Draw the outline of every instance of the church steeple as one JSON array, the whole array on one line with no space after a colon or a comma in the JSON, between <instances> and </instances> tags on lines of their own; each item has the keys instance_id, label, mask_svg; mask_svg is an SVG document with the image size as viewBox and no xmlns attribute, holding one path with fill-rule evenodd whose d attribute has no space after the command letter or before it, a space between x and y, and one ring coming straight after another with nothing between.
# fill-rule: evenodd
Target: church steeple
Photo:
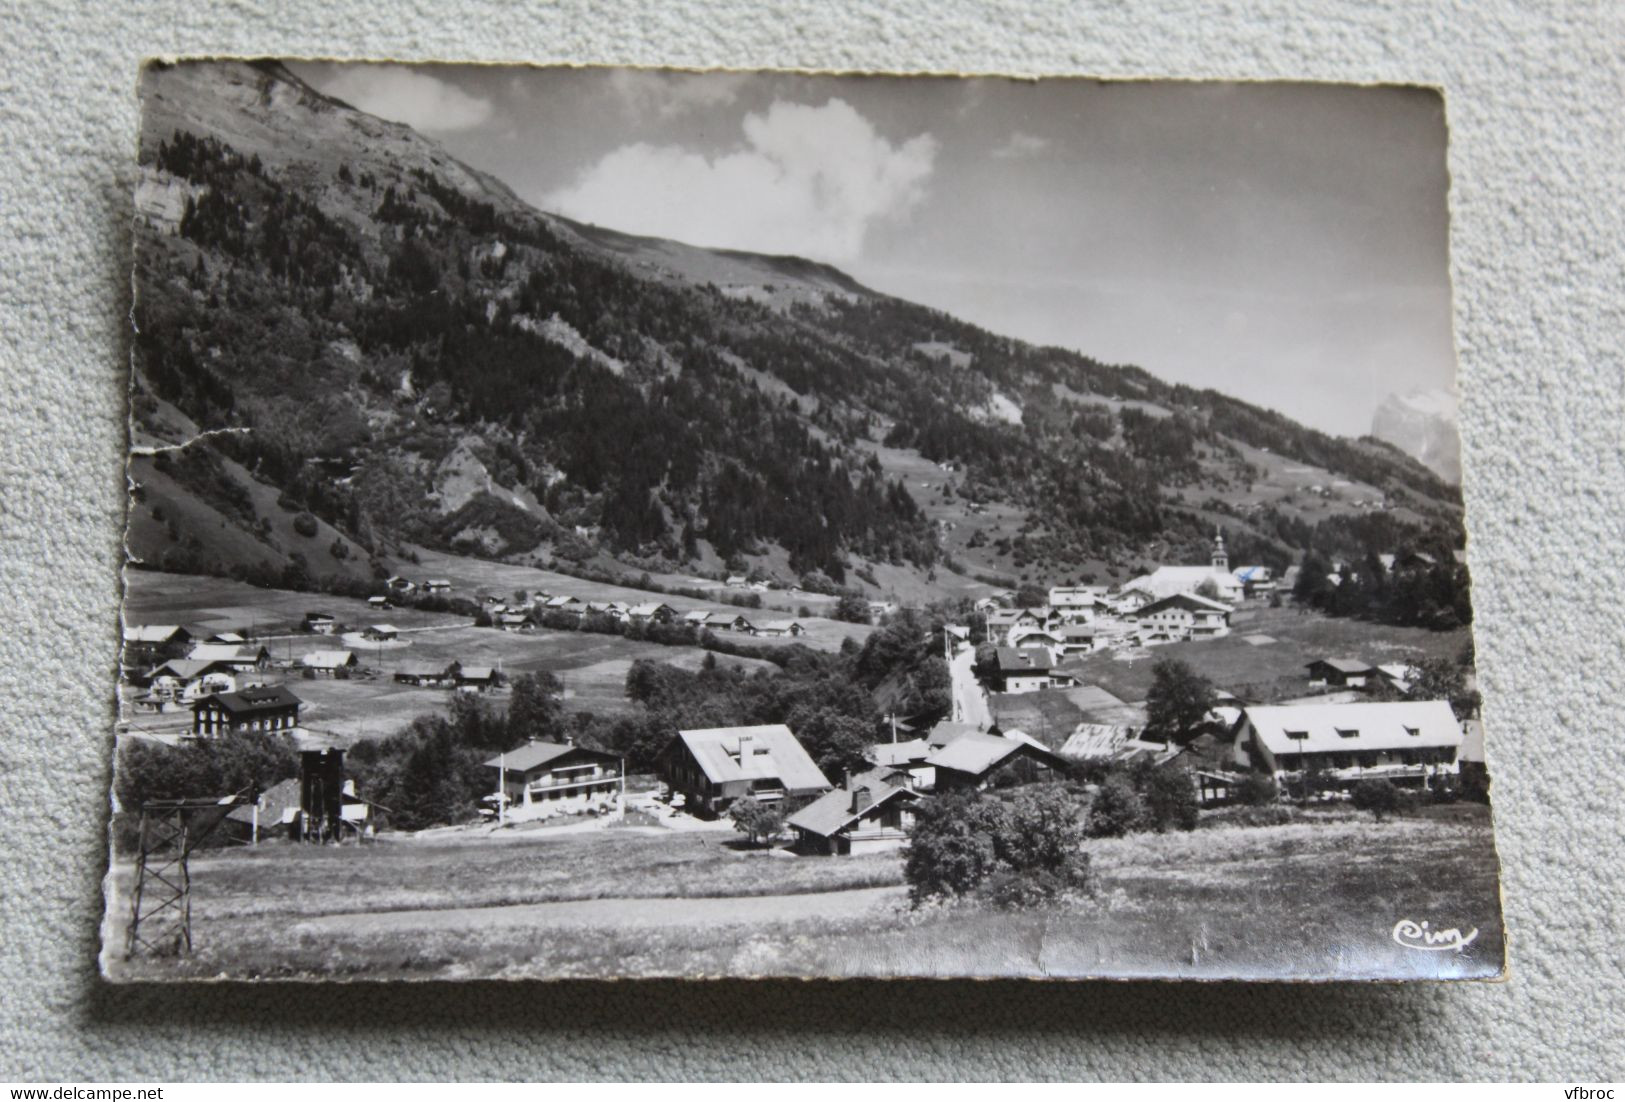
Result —
<instances>
[{"instance_id":1,"label":"church steeple","mask_svg":"<svg viewBox=\"0 0 1625 1102\"><path fill-rule=\"evenodd\" d=\"M1226 574L1230 573L1228 557L1221 530L1216 529L1211 558L1211 564L1214 571L1218 573Z\"/></svg>"}]
</instances>

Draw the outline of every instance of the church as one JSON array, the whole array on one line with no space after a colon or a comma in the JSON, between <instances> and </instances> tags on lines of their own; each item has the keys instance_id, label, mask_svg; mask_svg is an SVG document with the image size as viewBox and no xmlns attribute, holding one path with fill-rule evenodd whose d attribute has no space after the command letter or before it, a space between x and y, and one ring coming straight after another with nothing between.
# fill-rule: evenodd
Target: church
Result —
<instances>
[{"instance_id":1,"label":"church","mask_svg":"<svg viewBox=\"0 0 1625 1102\"><path fill-rule=\"evenodd\" d=\"M1161 566L1151 573L1136 578L1121 586L1123 592L1140 591L1157 600L1185 593L1197 593L1211 582L1213 598L1228 603L1240 603L1244 596L1244 585L1230 571L1228 555L1221 532L1216 532L1209 564L1204 566Z\"/></svg>"}]
</instances>

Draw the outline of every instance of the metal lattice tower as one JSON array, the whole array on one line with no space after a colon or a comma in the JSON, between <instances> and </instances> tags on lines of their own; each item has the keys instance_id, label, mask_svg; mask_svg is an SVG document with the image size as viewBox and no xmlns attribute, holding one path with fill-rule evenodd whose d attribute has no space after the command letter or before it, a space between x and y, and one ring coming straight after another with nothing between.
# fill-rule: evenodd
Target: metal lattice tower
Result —
<instances>
[{"instance_id":1,"label":"metal lattice tower","mask_svg":"<svg viewBox=\"0 0 1625 1102\"><path fill-rule=\"evenodd\" d=\"M133 957L140 950L152 955L178 955L191 952L191 882L188 862L191 852L219 826L229 810L245 800L240 794L224 797L147 801L142 807L138 830L139 846L136 858L126 950Z\"/></svg>"}]
</instances>

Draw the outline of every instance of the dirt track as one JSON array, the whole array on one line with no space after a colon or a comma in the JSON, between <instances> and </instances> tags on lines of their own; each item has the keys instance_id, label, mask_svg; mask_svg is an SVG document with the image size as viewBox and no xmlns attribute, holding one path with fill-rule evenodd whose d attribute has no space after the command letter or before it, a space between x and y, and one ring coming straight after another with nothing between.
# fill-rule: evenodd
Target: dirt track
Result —
<instances>
[{"instance_id":1,"label":"dirt track","mask_svg":"<svg viewBox=\"0 0 1625 1102\"><path fill-rule=\"evenodd\" d=\"M906 898L905 886L887 887L800 894L712 898L599 899L472 908L340 913L296 921L291 932L355 932L420 931L471 928L533 927L638 929L724 926L730 924L792 921L804 918L835 919L853 918Z\"/></svg>"}]
</instances>

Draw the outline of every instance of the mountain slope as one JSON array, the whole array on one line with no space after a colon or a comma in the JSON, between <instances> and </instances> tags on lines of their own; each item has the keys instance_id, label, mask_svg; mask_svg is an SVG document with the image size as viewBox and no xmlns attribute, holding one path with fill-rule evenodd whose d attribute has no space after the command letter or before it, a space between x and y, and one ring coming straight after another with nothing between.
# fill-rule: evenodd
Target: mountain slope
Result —
<instances>
[{"instance_id":1,"label":"mountain slope","mask_svg":"<svg viewBox=\"0 0 1625 1102\"><path fill-rule=\"evenodd\" d=\"M141 488L158 497L221 497L221 477L239 480L249 507L216 512L185 555L149 545L154 525L131 525L132 555L156 562L168 551L192 571L350 576L384 568L405 541L521 561L612 559L649 568L728 562L901 592L942 572L1015 580L1129 571L1143 556L1194 556L1220 524L1238 557L1282 563L1313 543L1329 552L1460 541L1460 508L1454 489L1389 445L1332 438L1218 393L1167 384L1142 371L1011 340L864 287L835 269L803 259L713 250L586 226L527 207L507 188L404 126L380 121L312 90L277 64L205 62L146 70L136 245L135 430L177 444L195 428L246 430L189 445L230 463L182 462ZM344 535L346 555L303 556L286 524L301 512Z\"/></svg>"}]
</instances>

